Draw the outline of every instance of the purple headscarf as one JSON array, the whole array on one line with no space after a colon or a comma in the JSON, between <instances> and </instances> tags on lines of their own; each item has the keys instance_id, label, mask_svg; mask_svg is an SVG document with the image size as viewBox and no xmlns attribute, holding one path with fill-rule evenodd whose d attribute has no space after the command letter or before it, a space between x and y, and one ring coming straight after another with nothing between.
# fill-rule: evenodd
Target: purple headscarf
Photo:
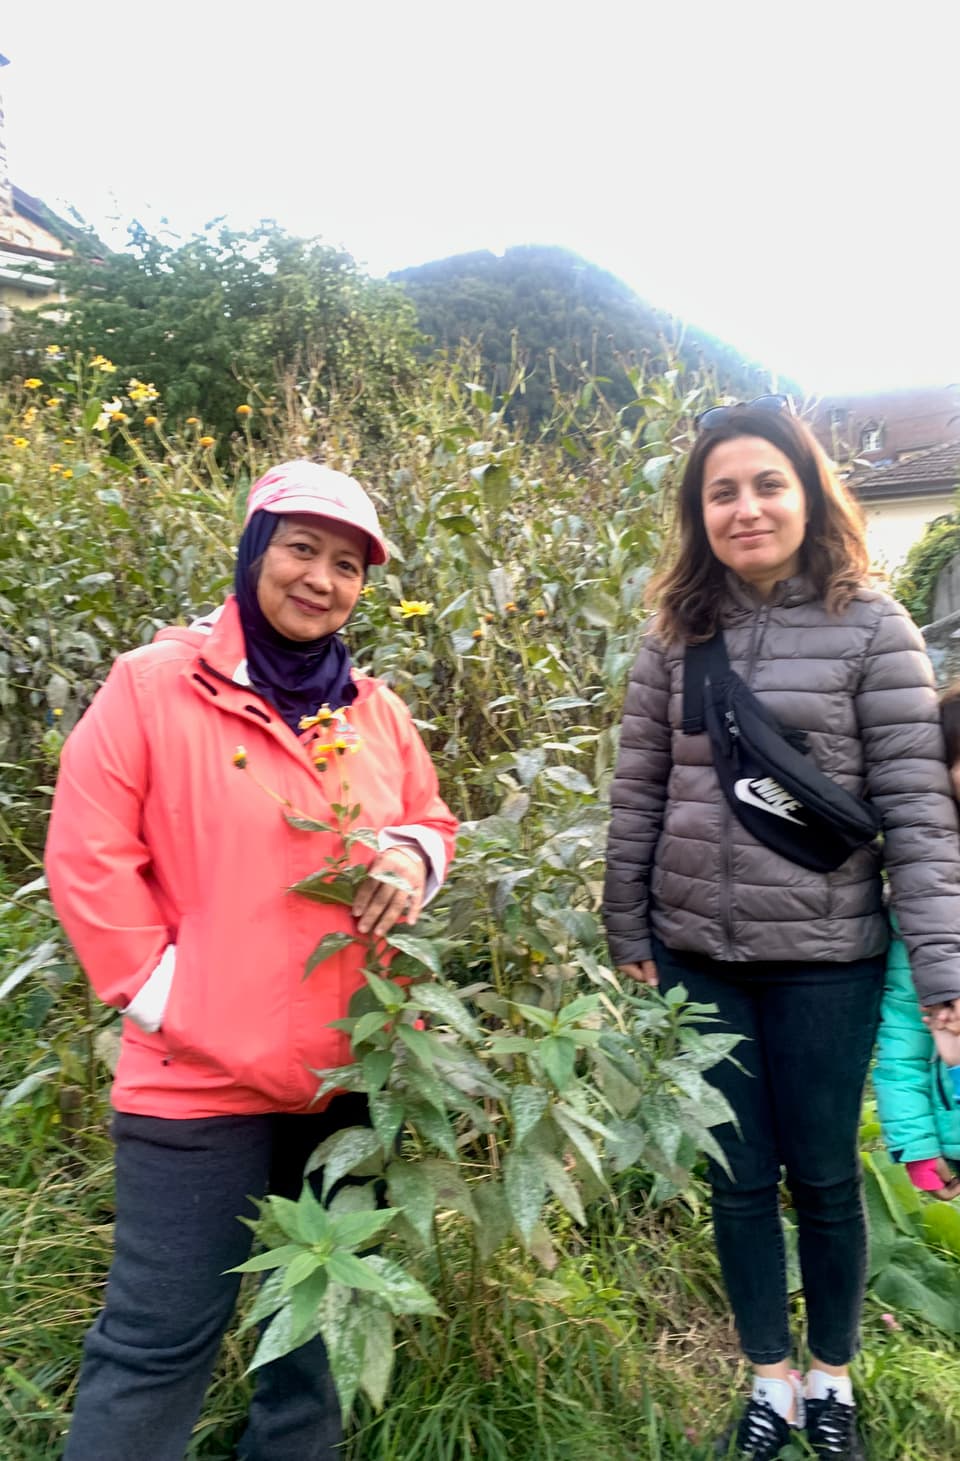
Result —
<instances>
[{"instance_id":1,"label":"purple headscarf","mask_svg":"<svg viewBox=\"0 0 960 1461\"><path fill-rule=\"evenodd\" d=\"M335 632L310 641L292 640L278 633L264 616L257 598L258 573L252 570L267 548L279 521L277 514L259 509L251 517L240 538L235 574L235 589L246 648L248 673L252 687L277 710L284 722L298 735L300 717L314 714L325 703L335 710L352 703L358 693L351 677L351 658L346 644Z\"/></svg>"}]
</instances>

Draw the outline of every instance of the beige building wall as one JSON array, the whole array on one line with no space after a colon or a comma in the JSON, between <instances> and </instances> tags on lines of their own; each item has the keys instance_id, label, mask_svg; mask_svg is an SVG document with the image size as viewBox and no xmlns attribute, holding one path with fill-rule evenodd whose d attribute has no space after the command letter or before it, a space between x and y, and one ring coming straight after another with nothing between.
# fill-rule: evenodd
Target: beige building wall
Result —
<instances>
[{"instance_id":1,"label":"beige building wall","mask_svg":"<svg viewBox=\"0 0 960 1461\"><path fill-rule=\"evenodd\" d=\"M873 568L881 573L890 573L904 561L910 549L921 537L927 524L936 518L950 512L954 504L952 495L941 492L922 496L890 499L862 504L866 519L867 541Z\"/></svg>"}]
</instances>

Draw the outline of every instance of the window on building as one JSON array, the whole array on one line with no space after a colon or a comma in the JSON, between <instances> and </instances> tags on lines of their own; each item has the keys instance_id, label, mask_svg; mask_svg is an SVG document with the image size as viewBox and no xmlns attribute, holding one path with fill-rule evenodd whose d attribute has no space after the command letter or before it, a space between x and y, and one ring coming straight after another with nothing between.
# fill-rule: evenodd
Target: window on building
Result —
<instances>
[{"instance_id":1,"label":"window on building","mask_svg":"<svg viewBox=\"0 0 960 1461\"><path fill-rule=\"evenodd\" d=\"M881 427L873 423L869 423L863 430L861 436L861 450L865 452L879 451L883 447L883 432Z\"/></svg>"}]
</instances>

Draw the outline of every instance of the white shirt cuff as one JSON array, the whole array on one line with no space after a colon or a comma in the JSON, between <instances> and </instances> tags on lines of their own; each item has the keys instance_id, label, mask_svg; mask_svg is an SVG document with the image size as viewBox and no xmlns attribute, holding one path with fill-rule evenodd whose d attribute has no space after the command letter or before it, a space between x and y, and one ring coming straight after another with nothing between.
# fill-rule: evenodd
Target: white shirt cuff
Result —
<instances>
[{"instance_id":1,"label":"white shirt cuff","mask_svg":"<svg viewBox=\"0 0 960 1461\"><path fill-rule=\"evenodd\" d=\"M393 846L414 845L422 852L426 861L426 879L422 907L426 905L437 893L445 877L447 862L443 840L436 830L419 825L405 825L382 829L378 835L379 848L381 852Z\"/></svg>"},{"instance_id":2,"label":"white shirt cuff","mask_svg":"<svg viewBox=\"0 0 960 1461\"><path fill-rule=\"evenodd\" d=\"M135 997L122 1011L123 1015L131 1020L145 1032L154 1033L160 1030L169 996L175 968L176 945L168 944L159 962Z\"/></svg>"}]
</instances>

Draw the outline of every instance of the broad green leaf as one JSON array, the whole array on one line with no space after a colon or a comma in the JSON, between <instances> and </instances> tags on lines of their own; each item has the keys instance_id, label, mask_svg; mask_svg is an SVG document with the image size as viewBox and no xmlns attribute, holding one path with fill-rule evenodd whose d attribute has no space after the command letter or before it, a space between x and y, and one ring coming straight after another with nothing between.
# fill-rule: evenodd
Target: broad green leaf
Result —
<instances>
[{"instance_id":1,"label":"broad green leaf","mask_svg":"<svg viewBox=\"0 0 960 1461\"><path fill-rule=\"evenodd\" d=\"M381 977L368 970L364 970L364 977L367 985L384 1008L394 1011L400 1008L405 1001L405 994L401 987L392 981Z\"/></svg>"},{"instance_id":2,"label":"broad green leaf","mask_svg":"<svg viewBox=\"0 0 960 1461\"><path fill-rule=\"evenodd\" d=\"M322 822L306 816L284 812L284 817L288 824L295 829L310 832L335 833L336 829L328 823Z\"/></svg>"},{"instance_id":3,"label":"broad green leaf","mask_svg":"<svg viewBox=\"0 0 960 1461\"><path fill-rule=\"evenodd\" d=\"M382 1410L389 1388L395 1356L394 1322L391 1316L383 1310L369 1307L362 1311L359 1326L363 1339L363 1360L360 1378L360 1385L376 1411Z\"/></svg>"},{"instance_id":4,"label":"broad green leaf","mask_svg":"<svg viewBox=\"0 0 960 1461\"><path fill-rule=\"evenodd\" d=\"M432 1226L436 1200L434 1184L431 1173L424 1163L399 1160L390 1163L387 1170L389 1200L394 1207L402 1210L404 1215L424 1244L429 1246L433 1240Z\"/></svg>"},{"instance_id":5,"label":"broad green leaf","mask_svg":"<svg viewBox=\"0 0 960 1461\"><path fill-rule=\"evenodd\" d=\"M343 1416L349 1416L361 1381L364 1343L361 1316L362 1310L351 1288L332 1281L328 1287L318 1311L318 1321Z\"/></svg>"},{"instance_id":6,"label":"broad green leaf","mask_svg":"<svg viewBox=\"0 0 960 1461\"><path fill-rule=\"evenodd\" d=\"M288 1291L304 1280L312 1276L316 1271L324 1266L325 1261L323 1257L308 1249L299 1252L286 1267L283 1280L283 1289Z\"/></svg>"},{"instance_id":7,"label":"broad green leaf","mask_svg":"<svg viewBox=\"0 0 960 1461\"><path fill-rule=\"evenodd\" d=\"M368 1093L373 1094L380 1091L388 1078L395 1060L392 1051L370 1051L363 1057L362 1066L363 1079Z\"/></svg>"},{"instance_id":8,"label":"broad green leaf","mask_svg":"<svg viewBox=\"0 0 960 1461\"><path fill-rule=\"evenodd\" d=\"M489 1043L489 1048L492 1053L497 1055L527 1052L534 1049L536 1042L529 1037L516 1035L493 1036Z\"/></svg>"},{"instance_id":9,"label":"broad green leaf","mask_svg":"<svg viewBox=\"0 0 960 1461\"><path fill-rule=\"evenodd\" d=\"M341 1177L351 1172L380 1151L380 1137L369 1127L349 1127L336 1132L322 1143L313 1154L307 1166L307 1172L323 1167L323 1195L328 1196L331 1189Z\"/></svg>"},{"instance_id":10,"label":"broad green leaf","mask_svg":"<svg viewBox=\"0 0 960 1461\"><path fill-rule=\"evenodd\" d=\"M312 1242L317 1240L305 1231L302 1224L302 1210L299 1203L278 1195L270 1194L267 1199L271 1214L285 1235L297 1242Z\"/></svg>"},{"instance_id":11,"label":"broad green leaf","mask_svg":"<svg viewBox=\"0 0 960 1461\"><path fill-rule=\"evenodd\" d=\"M369 1095L368 1100L371 1121L381 1143L384 1154L388 1156L393 1150L404 1119L405 1105L403 1098L393 1091L380 1091Z\"/></svg>"},{"instance_id":12,"label":"broad green leaf","mask_svg":"<svg viewBox=\"0 0 960 1461\"><path fill-rule=\"evenodd\" d=\"M584 795L592 795L596 792L592 784L584 774L575 768L566 765L547 767L542 774L542 779L558 785L567 791Z\"/></svg>"},{"instance_id":13,"label":"broad green leaf","mask_svg":"<svg viewBox=\"0 0 960 1461\"><path fill-rule=\"evenodd\" d=\"M551 1032L555 1029L556 1017L553 1011L528 1004L515 1002L514 1006L526 1021L533 1023L545 1031Z\"/></svg>"},{"instance_id":14,"label":"broad green leaf","mask_svg":"<svg viewBox=\"0 0 960 1461\"><path fill-rule=\"evenodd\" d=\"M354 1249L364 1247L383 1232L397 1214L397 1210L392 1208L379 1208L374 1210L360 1211L342 1211L330 1217L330 1232L331 1240L339 1248Z\"/></svg>"},{"instance_id":15,"label":"broad green leaf","mask_svg":"<svg viewBox=\"0 0 960 1461\"><path fill-rule=\"evenodd\" d=\"M295 1207L296 1220L302 1240L308 1243L323 1243L330 1239L331 1221L328 1213L316 1197L309 1182L304 1181L300 1197ZM275 1213L277 1202L283 1200L272 1196L268 1199Z\"/></svg>"},{"instance_id":16,"label":"broad green leaf","mask_svg":"<svg viewBox=\"0 0 960 1461\"><path fill-rule=\"evenodd\" d=\"M593 586L577 598L577 609L587 623L595 627L614 628L617 624L620 614L619 602L610 594L597 586Z\"/></svg>"},{"instance_id":17,"label":"broad green leaf","mask_svg":"<svg viewBox=\"0 0 960 1461\"><path fill-rule=\"evenodd\" d=\"M510 1234L512 1224L510 1212L502 1184L498 1179L489 1179L475 1185L472 1190L472 1196L478 1215L478 1222L475 1237L481 1257L485 1260L492 1256Z\"/></svg>"},{"instance_id":18,"label":"broad green leaf","mask_svg":"<svg viewBox=\"0 0 960 1461\"><path fill-rule=\"evenodd\" d=\"M304 1251L300 1244L286 1244L265 1252L257 1254L228 1271L233 1272L259 1272L276 1268L284 1267Z\"/></svg>"},{"instance_id":19,"label":"broad green leaf","mask_svg":"<svg viewBox=\"0 0 960 1461\"><path fill-rule=\"evenodd\" d=\"M388 1011L382 1008L378 1008L359 1017L350 1032L351 1044L354 1050L364 1042L384 1029L392 1017Z\"/></svg>"},{"instance_id":20,"label":"broad green leaf","mask_svg":"<svg viewBox=\"0 0 960 1461\"><path fill-rule=\"evenodd\" d=\"M507 1155L504 1161L504 1190L512 1217L525 1244L529 1243L534 1227L539 1218L547 1190L547 1181L542 1164L542 1158L536 1154L529 1154L514 1148Z\"/></svg>"},{"instance_id":21,"label":"broad green leaf","mask_svg":"<svg viewBox=\"0 0 960 1461\"><path fill-rule=\"evenodd\" d=\"M305 977L311 973L318 965L358 941L354 936L345 932L332 932L325 935L316 946L307 961L305 969Z\"/></svg>"},{"instance_id":22,"label":"broad green leaf","mask_svg":"<svg viewBox=\"0 0 960 1461\"><path fill-rule=\"evenodd\" d=\"M287 1302L275 1315L262 1335L248 1369L251 1372L289 1353L300 1346L310 1336L296 1326L291 1302Z\"/></svg>"},{"instance_id":23,"label":"broad green leaf","mask_svg":"<svg viewBox=\"0 0 960 1461\"><path fill-rule=\"evenodd\" d=\"M433 1182L436 1208L452 1208L461 1213L474 1223L478 1222L478 1214L473 1199L472 1190L455 1162L448 1162L435 1158L428 1158L421 1164L429 1173Z\"/></svg>"},{"instance_id":24,"label":"broad green leaf","mask_svg":"<svg viewBox=\"0 0 960 1461\"><path fill-rule=\"evenodd\" d=\"M537 1043L536 1056L548 1077L558 1091L564 1091L573 1081L577 1048L574 1040L566 1036L547 1036Z\"/></svg>"},{"instance_id":25,"label":"broad green leaf","mask_svg":"<svg viewBox=\"0 0 960 1461\"><path fill-rule=\"evenodd\" d=\"M239 1326L240 1333L259 1324L264 1320L290 1301L283 1289L284 1273L282 1269L269 1274L260 1285L252 1303Z\"/></svg>"},{"instance_id":26,"label":"broad green leaf","mask_svg":"<svg viewBox=\"0 0 960 1461\"><path fill-rule=\"evenodd\" d=\"M555 1157L542 1154L539 1158L549 1188L576 1222L583 1225L586 1221L581 1198L575 1182L559 1160Z\"/></svg>"},{"instance_id":27,"label":"broad green leaf","mask_svg":"<svg viewBox=\"0 0 960 1461\"><path fill-rule=\"evenodd\" d=\"M481 1032L475 1021L457 994L450 989L436 984L423 984L417 986L411 993L411 1002L441 1020L466 1039L474 1043L481 1039Z\"/></svg>"},{"instance_id":28,"label":"broad green leaf","mask_svg":"<svg viewBox=\"0 0 960 1461\"><path fill-rule=\"evenodd\" d=\"M386 941L390 946L411 957L427 967L439 978L442 974L442 967L439 953L434 942L401 932L392 931L387 937Z\"/></svg>"},{"instance_id":29,"label":"broad green leaf","mask_svg":"<svg viewBox=\"0 0 960 1461\"><path fill-rule=\"evenodd\" d=\"M312 1338L317 1332L319 1307L325 1295L329 1281L325 1268L318 1268L295 1287L289 1295L289 1302L292 1332L302 1335L303 1339Z\"/></svg>"},{"instance_id":30,"label":"broad green leaf","mask_svg":"<svg viewBox=\"0 0 960 1461\"><path fill-rule=\"evenodd\" d=\"M512 1089L510 1101L511 1113L514 1124L515 1142L519 1146L538 1123L549 1103L549 1095L542 1087L527 1085L517 1085Z\"/></svg>"},{"instance_id":31,"label":"broad green leaf","mask_svg":"<svg viewBox=\"0 0 960 1461\"><path fill-rule=\"evenodd\" d=\"M457 1160L457 1151L455 1135L449 1119L445 1111L439 1110L423 1101L407 1105L407 1120L409 1125L423 1137L452 1160Z\"/></svg>"},{"instance_id":32,"label":"broad green leaf","mask_svg":"<svg viewBox=\"0 0 960 1461\"><path fill-rule=\"evenodd\" d=\"M593 1143L576 1120L569 1114L555 1105L552 1111L553 1119L565 1134L576 1152L593 1172L597 1179L606 1185L599 1153Z\"/></svg>"},{"instance_id":33,"label":"broad green leaf","mask_svg":"<svg viewBox=\"0 0 960 1461\"><path fill-rule=\"evenodd\" d=\"M288 891L298 893L316 902L350 907L353 903L358 880L341 875L332 878L323 873L318 873L291 885Z\"/></svg>"},{"instance_id":34,"label":"broad green leaf","mask_svg":"<svg viewBox=\"0 0 960 1461\"><path fill-rule=\"evenodd\" d=\"M343 1249L336 1249L326 1261L326 1269L330 1279L345 1286L386 1295L387 1287L380 1274L369 1266L369 1261Z\"/></svg>"},{"instance_id":35,"label":"broad green leaf","mask_svg":"<svg viewBox=\"0 0 960 1461\"><path fill-rule=\"evenodd\" d=\"M397 1035L413 1056L425 1066L432 1069L434 1064L434 1054L432 1044L425 1031L420 1030L406 1024L400 1024L397 1029Z\"/></svg>"},{"instance_id":36,"label":"broad green leaf","mask_svg":"<svg viewBox=\"0 0 960 1461\"><path fill-rule=\"evenodd\" d=\"M381 1255L373 1254L364 1261L377 1271L388 1287L388 1302L393 1312L399 1314L440 1314L435 1301L426 1289L398 1263Z\"/></svg>"}]
</instances>

